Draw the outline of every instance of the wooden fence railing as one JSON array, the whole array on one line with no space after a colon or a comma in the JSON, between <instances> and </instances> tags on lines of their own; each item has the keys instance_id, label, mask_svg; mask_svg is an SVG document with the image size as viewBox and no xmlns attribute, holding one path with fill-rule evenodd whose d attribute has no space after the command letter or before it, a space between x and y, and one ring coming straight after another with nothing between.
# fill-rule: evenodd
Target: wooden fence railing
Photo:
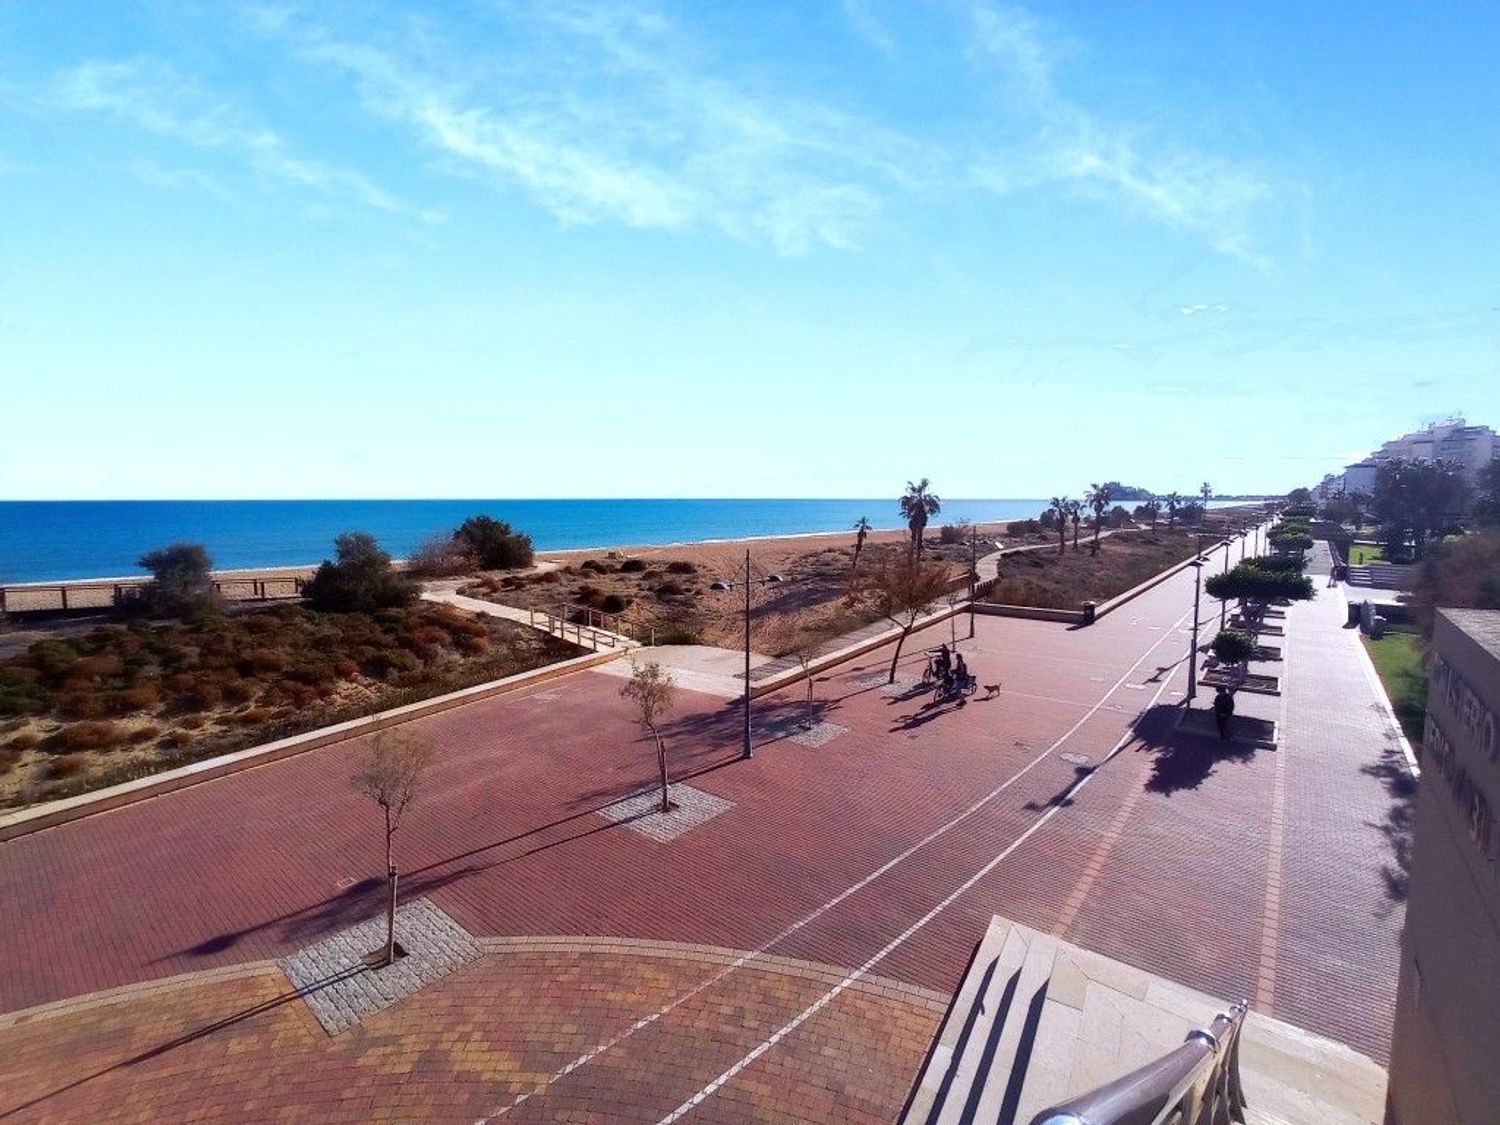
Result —
<instances>
[{"instance_id":1,"label":"wooden fence railing","mask_svg":"<svg viewBox=\"0 0 1500 1125\"><path fill-rule=\"evenodd\" d=\"M14 614L116 608L141 597L148 580L144 579L110 583L84 581L76 582L14 584L0 587L0 613ZM270 577L222 578L212 581L214 592L226 601L265 601L297 598L301 596L304 579L299 576Z\"/></svg>"}]
</instances>

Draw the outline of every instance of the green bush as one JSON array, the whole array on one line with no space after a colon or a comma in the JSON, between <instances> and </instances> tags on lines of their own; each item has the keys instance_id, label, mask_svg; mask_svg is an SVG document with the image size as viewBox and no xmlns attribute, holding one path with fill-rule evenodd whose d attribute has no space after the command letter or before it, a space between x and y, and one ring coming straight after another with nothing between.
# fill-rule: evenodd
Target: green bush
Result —
<instances>
[{"instance_id":1,"label":"green bush","mask_svg":"<svg viewBox=\"0 0 1500 1125\"><path fill-rule=\"evenodd\" d=\"M616 593L611 593L604 596L599 607L603 611L611 613L621 613L627 608L628 602L626 598Z\"/></svg>"},{"instance_id":2,"label":"green bush","mask_svg":"<svg viewBox=\"0 0 1500 1125\"><path fill-rule=\"evenodd\" d=\"M1291 573L1266 571L1241 563L1228 572L1211 576L1204 583L1204 591L1210 597L1225 601L1233 599L1267 601L1283 598L1294 601L1311 599L1314 595L1311 580L1305 576Z\"/></svg>"},{"instance_id":3,"label":"green bush","mask_svg":"<svg viewBox=\"0 0 1500 1125\"><path fill-rule=\"evenodd\" d=\"M531 537L514 530L506 523L485 515L469 517L454 533L454 539L467 545L483 569L512 569L532 566L534 556Z\"/></svg>"},{"instance_id":4,"label":"green bush","mask_svg":"<svg viewBox=\"0 0 1500 1125\"><path fill-rule=\"evenodd\" d=\"M179 542L143 555L138 561L138 565L152 573L152 580L144 587L143 598L150 611L179 617L191 617L216 608L217 602L212 583L212 562L202 544Z\"/></svg>"},{"instance_id":5,"label":"green bush","mask_svg":"<svg viewBox=\"0 0 1500 1125\"><path fill-rule=\"evenodd\" d=\"M1245 631L1225 629L1216 636L1211 646L1212 653L1222 662L1233 664L1245 662L1252 658L1258 646L1254 635Z\"/></svg>"},{"instance_id":6,"label":"green bush","mask_svg":"<svg viewBox=\"0 0 1500 1125\"><path fill-rule=\"evenodd\" d=\"M341 534L335 541L336 561L324 561L303 589L304 596L315 609L327 612L368 611L410 605L419 593L416 583L392 569L390 556L380 548L373 536L363 532Z\"/></svg>"},{"instance_id":7,"label":"green bush","mask_svg":"<svg viewBox=\"0 0 1500 1125\"><path fill-rule=\"evenodd\" d=\"M1258 556L1245 559L1242 565L1269 572L1302 574L1305 570L1307 564L1305 558L1299 554L1295 555L1280 555Z\"/></svg>"}]
</instances>

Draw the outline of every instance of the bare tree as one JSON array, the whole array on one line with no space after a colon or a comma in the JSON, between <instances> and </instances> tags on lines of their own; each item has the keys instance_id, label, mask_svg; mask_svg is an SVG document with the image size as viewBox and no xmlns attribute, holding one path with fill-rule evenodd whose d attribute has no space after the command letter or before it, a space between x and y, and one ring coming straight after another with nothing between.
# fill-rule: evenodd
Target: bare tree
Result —
<instances>
[{"instance_id":1,"label":"bare tree","mask_svg":"<svg viewBox=\"0 0 1500 1125\"><path fill-rule=\"evenodd\" d=\"M851 597L869 599L879 611L901 629L889 672L888 683L893 683L902 647L925 609L948 592L950 577L946 566L940 563L922 561L914 553L886 552L875 567L869 568L856 578L851 590Z\"/></svg>"},{"instance_id":2,"label":"bare tree","mask_svg":"<svg viewBox=\"0 0 1500 1125\"><path fill-rule=\"evenodd\" d=\"M366 958L374 965L389 965L395 958L394 918L398 885L398 873L393 854L393 838L401 823L404 814L417 792L423 775L434 755L433 745L427 736L410 727L397 727L377 734L373 747L353 781L356 788L380 806L384 819L386 865L389 887L385 949Z\"/></svg>"},{"instance_id":3,"label":"bare tree","mask_svg":"<svg viewBox=\"0 0 1500 1125\"><path fill-rule=\"evenodd\" d=\"M630 677L620 690L620 695L635 704L637 722L653 740L656 752L661 786L661 812L670 812L669 785L664 743L659 727L672 708L675 683L670 673L654 660L639 665L632 656Z\"/></svg>"}]
</instances>

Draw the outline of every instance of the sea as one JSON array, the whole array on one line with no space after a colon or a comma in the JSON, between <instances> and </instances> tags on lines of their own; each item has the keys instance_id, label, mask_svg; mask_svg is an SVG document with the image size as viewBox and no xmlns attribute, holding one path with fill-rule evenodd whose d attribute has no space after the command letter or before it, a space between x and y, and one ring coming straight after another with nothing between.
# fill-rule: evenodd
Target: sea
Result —
<instances>
[{"instance_id":1,"label":"sea","mask_svg":"<svg viewBox=\"0 0 1500 1125\"><path fill-rule=\"evenodd\" d=\"M871 499L501 499L167 501L0 501L0 583L41 582L139 575L141 554L177 541L202 543L219 570L314 565L332 554L334 537L346 531L369 531L393 557L402 558L430 536L450 531L471 515L488 514L530 535L538 551L639 546L849 531L862 516L878 529L903 526L895 498ZM934 524L1022 519L1039 515L1048 505L1043 499L945 499Z\"/></svg>"}]
</instances>

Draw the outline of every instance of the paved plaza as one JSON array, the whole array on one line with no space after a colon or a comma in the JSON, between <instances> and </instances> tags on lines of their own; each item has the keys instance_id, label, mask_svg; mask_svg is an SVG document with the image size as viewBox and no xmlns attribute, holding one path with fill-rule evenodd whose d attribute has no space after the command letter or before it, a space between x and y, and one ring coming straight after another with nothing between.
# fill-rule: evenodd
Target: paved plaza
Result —
<instances>
[{"instance_id":1,"label":"paved plaza","mask_svg":"<svg viewBox=\"0 0 1500 1125\"><path fill-rule=\"evenodd\" d=\"M348 784L363 744L339 744L0 845L0 887L9 938L0 984L0 1120L498 1120L889 1120L896 1114L971 952L994 914L1343 1041L1383 1062L1388 1053L1402 919L1408 778L1394 729L1334 589L1286 612L1281 696L1242 696L1241 710L1281 724L1276 750L1220 743L1178 730L1194 587L1187 570L1087 628L985 616L961 647L981 684L1000 684L997 696L935 708L921 692L879 690L889 647L820 676L811 707L800 684L758 702L756 756L741 761L738 704L685 690L666 736L672 771L704 814L659 826L641 795L655 778L655 752L632 723L615 675L593 671L421 720L442 751L396 839L405 903L426 903L472 938L480 954L332 1036L276 964L382 911L379 813ZM945 622L908 642L901 674L919 673L923 648L951 635Z\"/></svg>"}]
</instances>

